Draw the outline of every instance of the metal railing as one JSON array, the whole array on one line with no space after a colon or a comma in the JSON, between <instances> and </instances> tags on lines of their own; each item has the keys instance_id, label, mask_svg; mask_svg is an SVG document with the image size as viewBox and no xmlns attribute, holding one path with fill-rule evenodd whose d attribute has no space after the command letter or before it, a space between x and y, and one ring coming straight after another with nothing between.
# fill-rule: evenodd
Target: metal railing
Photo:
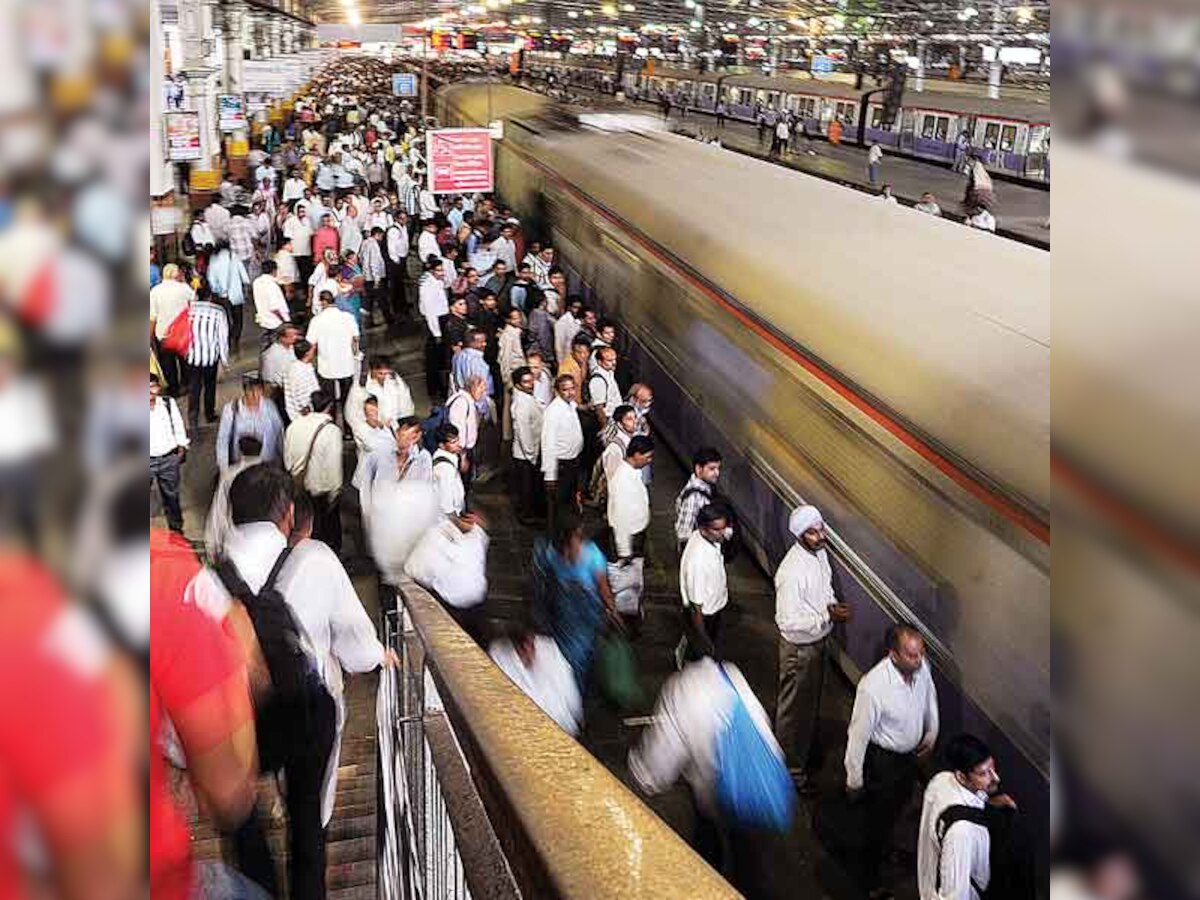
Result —
<instances>
[{"instance_id":1,"label":"metal railing","mask_svg":"<svg viewBox=\"0 0 1200 900\"><path fill-rule=\"evenodd\" d=\"M401 658L401 666L382 675L378 709L380 774L378 895L384 900L524 898L710 900L740 895L637 797L511 683L430 594L406 578L397 590L397 610L385 614L385 638Z\"/></svg>"}]
</instances>

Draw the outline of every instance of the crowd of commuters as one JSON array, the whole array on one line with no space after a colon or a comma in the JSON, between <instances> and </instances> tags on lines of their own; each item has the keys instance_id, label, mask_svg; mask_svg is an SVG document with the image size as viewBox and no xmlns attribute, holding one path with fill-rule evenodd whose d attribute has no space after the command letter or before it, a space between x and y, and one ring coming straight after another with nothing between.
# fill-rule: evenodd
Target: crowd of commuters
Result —
<instances>
[{"instance_id":1,"label":"crowd of commuters","mask_svg":"<svg viewBox=\"0 0 1200 900\"><path fill-rule=\"evenodd\" d=\"M699 447L673 505L674 546L652 548L653 389L635 378L613 324L573 291L549 239L528 233L512 211L492 196L436 196L428 192L419 141L424 125L386 91L380 63L363 60L318 79L283 127L253 152L252 183L226 182L217 201L195 215L183 262L165 266L150 298L155 374L151 376L151 469L169 529L153 538L155 653L161 652L160 718L174 725L193 784L229 841L238 875L278 897L280 887L251 786L258 773L283 773L289 829L288 883L292 897L325 897L325 829L330 820L345 711L343 678L395 662L380 642L345 569L343 504L355 504L385 582L399 569L429 589L514 682L571 735L585 730L582 699L596 679L598 646L608 635L637 643L643 620L648 555L670 554L679 574L679 634L675 667L628 762L635 781L649 794L686 779L696 800L698 850L747 891L754 881L738 863L739 847L754 837L721 811L713 746L735 707L743 708L802 796L815 790L810 765L834 628L851 619L851 606L835 593L823 517L813 506L798 507L786 525L796 541L775 572L780 687L773 723L740 672L722 654L722 618L731 601L727 565L742 538L736 512L719 491L723 457L716 447ZM861 679L847 731L844 790L871 823L857 868L864 891L883 896L882 867L898 819L939 736L937 697L920 632L901 624L890 632L885 656ZM948 743L950 769L929 782L919 843L922 900L978 900L989 879L985 824L943 826L945 808L1002 804L994 761L980 740L963 736ZM507 476L516 519L532 529L533 587L528 617L514 631L495 635L484 612L488 539L473 496L480 483ZM182 538L181 469L203 409L206 428L215 424L218 479L205 530L206 566ZM182 898L197 878L157 759L151 785L172 826L152 868L153 887ZM247 299L263 336L257 369L240 375L240 394L217 412L216 381L238 354ZM387 340L421 331L424 387L434 408L424 417L384 348ZM207 689L229 693L217 717L189 716ZM396 567L387 545L404 526L413 533ZM415 516L418 496L428 499L429 517Z\"/></svg>"}]
</instances>

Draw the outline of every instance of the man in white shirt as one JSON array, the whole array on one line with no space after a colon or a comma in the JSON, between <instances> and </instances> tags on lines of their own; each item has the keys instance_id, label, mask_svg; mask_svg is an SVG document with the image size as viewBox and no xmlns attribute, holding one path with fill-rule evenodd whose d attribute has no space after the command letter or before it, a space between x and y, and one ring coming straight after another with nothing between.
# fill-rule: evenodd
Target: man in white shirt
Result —
<instances>
[{"instance_id":1,"label":"man in white shirt","mask_svg":"<svg viewBox=\"0 0 1200 900\"><path fill-rule=\"evenodd\" d=\"M460 469L466 489L468 493L478 465L477 450L480 434L481 416L479 406L487 395L487 382L482 375L471 375L466 378L462 387L447 399L446 408L446 420L458 429L460 446L459 453L461 462Z\"/></svg>"},{"instance_id":2,"label":"man in white shirt","mask_svg":"<svg viewBox=\"0 0 1200 900\"><path fill-rule=\"evenodd\" d=\"M629 770L639 789L652 796L666 792L681 778L687 782L695 802L696 822L694 845L702 857L718 872L737 872L748 882L753 876L753 865L738 867L735 862L762 855L762 832L744 832L723 816L716 798L717 766L716 748L721 733L728 727L735 704L741 699L765 745L779 758L783 758L771 732L767 714L738 667L706 657L671 675L663 686L649 725L628 757ZM747 896L755 896L753 885L739 880L733 885Z\"/></svg>"},{"instance_id":3,"label":"man in white shirt","mask_svg":"<svg viewBox=\"0 0 1200 900\"><path fill-rule=\"evenodd\" d=\"M288 215L283 224L283 235L292 241L292 252L297 262L298 272L298 281L302 286L306 284L313 266L312 253L312 224L309 218L309 208L303 203L297 202L293 212Z\"/></svg>"},{"instance_id":4,"label":"man in white shirt","mask_svg":"<svg viewBox=\"0 0 1200 900\"><path fill-rule=\"evenodd\" d=\"M433 482L438 501L439 511L444 517L457 521L464 515L466 502L465 490L460 469L461 463L461 451L460 430L450 422L445 422L436 429L435 438L438 445L432 457Z\"/></svg>"},{"instance_id":5,"label":"man in white shirt","mask_svg":"<svg viewBox=\"0 0 1200 900\"><path fill-rule=\"evenodd\" d=\"M368 396L376 398L380 417L385 426L394 427L397 421L414 414L415 408L411 393L406 383L395 372L390 360L383 356L371 356L368 361L368 376L364 384L360 386L355 379L347 400L347 420L352 426L362 418L362 404ZM358 404L352 414L350 404Z\"/></svg>"},{"instance_id":6,"label":"man in white shirt","mask_svg":"<svg viewBox=\"0 0 1200 900\"><path fill-rule=\"evenodd\" d=\"M603 346L596 353L597 366L590 376L588 382L590 404L597 416L599 428L603 429L608 423L617 407L622 405L621 392L615 376L617 364L617 352L611 347Z\"/></svg>"},{"instance_id":7,"label":"man in white shirt","mask_svg":"<svg viewBox=\"0 0 1200 900\"><path fill-rule=\"evenodd\" d=\"M389 329L394 328L394 315L387 297L386 287L387 269L383 248L384 230L376 226L363 242L360 251L360 260L364 281L364 313L368 318L368 323L372 323L376 309L381 312Z\"/></svg>"},{"instance_id":8,"label":"man in white shirt","mask_svg":"<svg viewBox=\"0 0 1200 900\"><path fill-rule=\"evenodd\" d=\"M498 259L505 262L509 271L515 271L517 266L516 253L516 247L514 239L515 233L515 226L509 222L502 226L500 236L492 243L492 248Z\"/></svg>"},{"instance_id":9,"label":"man in white shirt","mask_svg":"<svg viewBox=\"0 0 1200 900\"><path fill-rule=\"evenodd\" d=\"M609 579L615 593L617 609L635 635L644 614L641 603L644 587L645 538L650 522L649 495L641 473L653 461L654 445L649 437L639 435L630 440L625 457L617 466L608 482L607 515L615 558L609 568Z\"/></svg>"},{"instance_id":10,"label":"man in white shirt","mask_svg":"<svg viewBox=\"0 0 1200 900\"><path fill-rule=\"evenodd\" d=\"M312 502L314 511L313 536L325 543L336 552L341 552L342 530L340 518L340 501L344 478L341 432L328 413L334 401L325 391L317 391L312 396L309 409L290 424L285 434L284 449L284 466L297 482L301 484Z\"/></svg>"},{"instance_id":11,"label":"man in white shirt","mask_svg":"<svg viewBox=\"0 0 1200 900\"><path fill-rule=\"evenodd\" d=\"M879 168L884 155L882 147L878 142L873 142L868 151L867 164L869 184L873 187L878 183Z\"/></svg>"},{"instance_id":12,"label":"man in white shirt","mask_svg":"<svg viewBox=\"0 0 1200 900\"><path fill-rule=\"evenodd\" d=\"M287 413L284 390L286 372L296 358L294 348L301 335L299 327L292 323L285 323L275 333L273 342L260 354L259 370L266 388L271 399L276 405L285 421L290 421L290 417Z\"/></svg>"},{"instance_id":13,"label":"man in white shirt","mask_svg":"<svg viewBox=\"0 0 1200 900\"><path fill-rule=\"evenodd\" d=\"M178 265L171 263L163 267L162 274L163 280L149 291L150 321L158 361L166 379L165 395L175 397L182 393L185 377L185 359L161 345L170 327L177 317L185 312L194 295L192 288L186 283L183 271Z\"/></svg>"},{"instance_id":14,"label":"man in white shirt","mask_svg":"<svg viewBox=\"0 0 1200 900\"><path fill-rule=\"evenodd\" d=\"M150 413L149 432L150 458L150 472L152 480L158 487L168 527L178 533L183 534L183 517L180 496L180 468L190 442L178 404L174 399L162 395L161 383L157 375L151 374L149 378Z\"/></svg>"},{"instance_id":15,"label":"man in white shirt","mask_svg":"<svg viewBox=\"0 0 1200 900\"><path fill-rule=\"evenodd\" d=\"M398 319L408 315L407 281L407 255L409 251L409 237L407 225L407 214L400 212L385 234L385 260L387 271L387 284L389 304L394 316Z\"/></svg>"},{"instance_id":16,"label":"man in white shirt","mask_svg":"<svg viewBox=\"0 0 1200 900\"><path fill-rule=\"evenodd\" d=\"M532 370L528 367L519 367L512 373L512 391L511 420L513 433L512 450L515 472L516 500L515 504L518 521L525 525L532 525L544 512L544 495L537 488L537 464L539 460L544 411L534 395L535 382Z\"/></svg>"},{"instance_id":17,"label":"man in white shirt","mask_svg":"<svg viewBox=\"0 0 1200 900\"><path fill-rule=\"evenodd\" d=\"M581 324L577 317L582 308L582 299L572 296L566 302L566 309L555 323L555 350L556 360L561 364L570 357L573 339L580 329Z\"/></svg>"},{"instance_id":18,"label":"man in white shirt","mask_svg":"<svg viewBox=\"0 0 1200 900\"><path fill-rule=\"evenodd\" d=\"M286 800L289 829L289 881L293 884L320 884L326 876L325 829L332 815L336 787L341 732L345 717L343 672L367 673L379 666L395 666L397 656L378 641L374 627L337 555L319 541L305 540L297 544L280 567L274 584L294 615L305 639L304 647L329 697L309 715L279 722L280 729L293 729L294 734L278 736L287 755L281 761L287 784ZM287 548L294 521L293 482L285 470L262 464L240 473L229 488L234 527L226 546L227 558L251 592L260 591Z\"/></svg>"},{"instance_id":19,"label":"man in white shirt","mask_svg":"<svg viewBox=\"0 0 1200 900\"><path fill-rule=\"evenodd\" d=\"M574 737L578 735L583 719L582 698L573 671L553 638L528 631L520 631L511 638L499 638L490 645L489 654L497 666L525 694L566 732Z\"/></svg>"},{"instance_id":20,"label":"man in white shirt","mask_svg":"<svg viewBox=\"0 0 1200 900\"><path fill-rule=\"evenodd\" d=\"M264 348L268 346L274 336L274 332L284 323L290 321L290 311L282 289L276 279L277 264L272 260L266 260L261 264L262 272L252 283L252 293L254 301L256 322L263 331L261 337Z\"/></svg>"},{"instance_id":21,"label":"man in white shirt","mask_svg":"<svg viewBox=\"0 0 1200 900\"><path fill-rule=\"evenodd\" d=\"M685 547L680 563L680 589L685 620L683 640L676 650L677 666L682 667L683 660L715 655L723 611L729 600L725 564L722 548L729 526L728 515L720 505L710 504L701 509L697 516L696 528Z\"/></svg>"},{"instance_id":22,"label":"man in white shirt","mask_svg":"<svg viewBox=\"0 0 1200 900\"><path fill-rule=\"evenodd\" d=\"M556 397L546 409L543 418L541 441L541 465L546 487L550 533L554 534L558 520L578 508L580 469L580 455L584 448L583 433L575 403L577 387L574 377L561 375L555 382Z\"/></svg>"},{"instance_id":23,"label":"man in white shirt","mask_svg":"<svg viewBox=\"0 0 1200 900\"><path fill-rule=\"evenodd\" d=\"M816 731L825 671L828 639L834 624L849 620L850 610L847 604L838 602L834 593L823 518L815 507L806 505L795 509L789 517L788 528L795 541L775 573L776 623L779 629L779 685L775 721L775 734L785 752L793 781L801 792L809 792L807 767Z\"/></svg>"},{"instance_id":24,"label":"man in white shirt","mask_svg":"<svg viewBox=\"0 0 1200 900\"><path fill-rule=\"evenodd\" d=\"M890 627L887 637L888 654L859 680L850 723L844 760L847 793L858 802L869 804L868 833L864 838L863 875L869 889L880 891L880 865L889 845L893 826L908 800L917 774L916 758L927 756L936 744L939 724L937 693L925 655L925 644L920 632L910 625L899 623Z\"/></svg>"},{"instance_id":25,"label":"man in white shirt","mask_svg":"<svg viewBox=\"0 0 1200 900\"><path fill-rule=\"evenodd\" d=\"M931 778L924 793L917 843L917 875L920 900L979 900L991 883L989 830L980 820L1014 813L1016 805L1010 796L998 794L1000 779L992 753L984 742L972 735L965 734L954 737L946 747L945 757L950 769Z\"/></svg>"},{"instance_id":26,"label":"man in white shirt","mask_svg":"<svg viewBox=\"0 0 1200 900\"><path fill-rule=\"evenodd\" d=\"M430 257L442 258L441 250L437 240L437 234L438 228L436 219L430 218L422 221L422 230L418 239L418 255L422 265L427 264Z\"/></svg>"},{"instance_id":27,"label":"man in white shirt","mask_svg":"<svg viewBox=\"0 0 1200 900\"><path fill-rule=\"evenodd\" d=\"M432 398L446 395L442 375L446 362L446 353L443 341L441 322L443 317L449 315L449 306L443 278L443 264L439 257L425 265L425 271L419 286L419 312L426 324L425 369L427 395Z\"/></svg>"},{"instance_id":28,"label":"man in white shirt","mask_svg":"<svg viewBox=\"0 0 1200 900\"><path fill-rule=\"evenodd\" d=\"M281 239L279 248L274 257L276 282L280 285L289 304L293 302L300 279L299 270L293 250L294 244L292 239L284 234Z\"/></svg>"},{"instance_id":29,"label":"man in white shirt","mask_svg":"<svg viewBox=\"0 0 1200 900\"><path fill-rule=\"evenodd\" d=\"M335 398L335 412L345 401L358 368L359 330L355 316L337 307L334 295L323 291L320 297L322 307L320 313L309 323L306 339L317 348L317 373L322 389Z\"/></svg>"},{"instance_id":30,"label":"man in white shirt","mask_svg":"<svg viewBox=\"0 0 1200 900\"><path fill-rule=\"evenodd\" d=\"M917 210L935 217L941 217L942 212L933 193L929 192L924 192L921 197L920 201L913 207Z\"/></svg>"},{"instance_id":31,"label":"man in white shirt","mask_svg":"<svg viewBox=\"0 0 1200 900\"><path fill-rule=\"evenodd\" d=\"M283 186L282 195L282 202L286 205L303 198L307 187L306 183L297 170L292 169Z\"/></svg>"}]
</instances>

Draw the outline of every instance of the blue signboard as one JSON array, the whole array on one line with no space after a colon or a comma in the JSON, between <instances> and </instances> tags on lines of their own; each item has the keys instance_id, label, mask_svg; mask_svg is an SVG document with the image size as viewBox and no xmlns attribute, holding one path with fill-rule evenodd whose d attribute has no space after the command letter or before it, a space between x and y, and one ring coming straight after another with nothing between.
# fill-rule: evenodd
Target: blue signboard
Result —
<instances>
[{"instance_id":1,"label":"blue signboard","mask_svg":"<svg viewBox=\"0 0 1200 900\"><path fill-rule=\"evenodd\" d=\"M416 73L394 73L392 80L392 85L393 95L399 97L414 97L418 96L418 82Z\"/></svg>"},{"instance_id":2,"label":"blue signboard","mask_svg":"<svg viewBox=\"0 0 1200 900\"><path fill-rule=\"evenodd\" d=\"M831 57L820 55L812 57L811 66L811 72L815 74L828 74L832 73L834 64Z\"/></svg>"}]
</instances>

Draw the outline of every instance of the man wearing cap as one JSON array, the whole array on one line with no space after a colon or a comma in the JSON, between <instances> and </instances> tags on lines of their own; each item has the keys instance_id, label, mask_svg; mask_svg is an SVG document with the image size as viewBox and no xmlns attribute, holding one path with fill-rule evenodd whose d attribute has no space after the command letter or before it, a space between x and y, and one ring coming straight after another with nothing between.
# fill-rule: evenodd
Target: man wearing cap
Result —
<instances>
[{"instance_id":1,"label":"man wearing cap","mask_svg":"<svg viewBox=\"0 0 1200 900\"><path fill-rule=\"evenodd\" d=\"M242 376L242 396L228 403L222 411L216 442L216 455L219 468L222 472L240 458L240 438L249 434L257 437L262 443L261 458L263 462L279 461L282 457L284 428L282 419L275 404L266 401L263 381L258 371L251 371Z\"/></svg>"},{"instance_id":2,"label":"man wearing cap","mask_svg":"<svg viewBox=\"0 0 1200 900\"><path fill-rule=\"evenodd\" d=\"M788 528L796 541L782 561L775 575L776 603L776 622L779 629L779 684L775 723L775 734L786 756L788 766L797 790L810 791L807 768L817 724L824 678L828 638L835 624L849 621L850 607L835 596L822 516L815 506L805 505L794 510L789 517Z\"/></svg>"}]
</instances>

